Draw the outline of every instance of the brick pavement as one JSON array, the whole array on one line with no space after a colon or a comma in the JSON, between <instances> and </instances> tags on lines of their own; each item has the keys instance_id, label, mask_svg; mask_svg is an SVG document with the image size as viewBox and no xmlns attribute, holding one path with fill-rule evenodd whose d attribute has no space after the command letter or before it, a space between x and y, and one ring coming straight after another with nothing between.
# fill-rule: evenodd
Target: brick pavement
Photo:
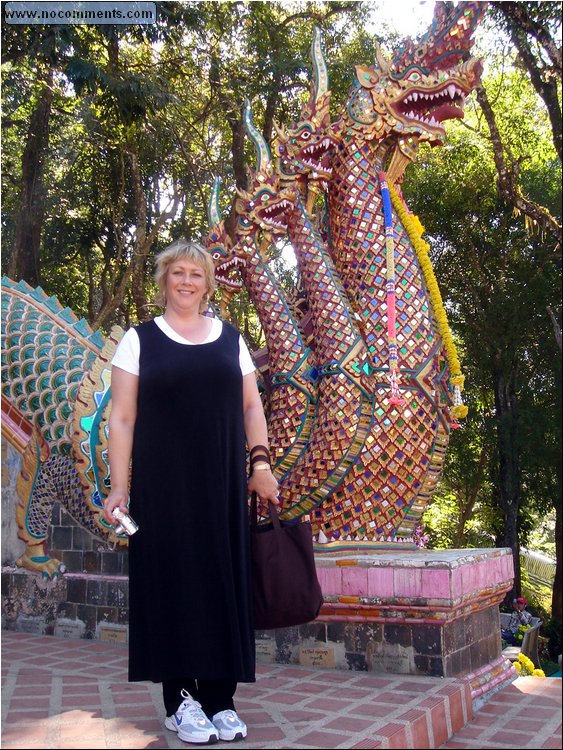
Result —
<instances>
[{"instance_id":1,"label":"brick pavement","mask_svg":"<svg viewBox=\"0 0 563 750\"><path fill-rule=\"evenodd\" d=\"M479 704L474 716L468 685L458 680L304 668L297 665L262 665L258 666L257 683L240 685L236 697L237 708L249 727L249 735L242 748L444 748L561 748L561 679L519 678ZM24 748L186 748L186 744L164 728L160 684L127 682L127 647L85 640L71 640L2 631L2 748L13 750ZM218 743L218 749L230 743Z\"/></svg>"}]
</instances>

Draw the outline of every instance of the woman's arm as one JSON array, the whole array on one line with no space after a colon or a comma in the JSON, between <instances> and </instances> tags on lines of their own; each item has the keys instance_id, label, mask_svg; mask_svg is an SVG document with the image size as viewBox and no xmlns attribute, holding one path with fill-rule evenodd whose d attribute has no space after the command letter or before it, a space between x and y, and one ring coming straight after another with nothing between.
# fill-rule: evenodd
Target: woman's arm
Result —
<instances>
[{"instance_id":1,"label":"woman's arm","mask_svg":"<svg viewBox=\"0 0 563 750\"><path fill-rule=\"evenodd\" d=\"M246 439L250 450L257 445L268 446L268 438L267 425L261 400L257 385L255 373L251 372L243 377L243 398L244 420ZM261 502L265 504L268 500L278 505L278 483L269 468L253 471L248 483L249 492L256 492Z\"/></svg>"},{"instance_id":2,"label":"woman's arm","mask_svg":"<svg viewBox=\"0 0 563 750\"><path fill-rule=\"evenodd\" d=\"M122 511L127 512L129 493L129 476L132 451L134 429L137 412L138 376L113 365L111 384L111 409L109 421L108 451L110 471L111 490L104 502L104 515L107 521L113 524L117 523L112 514L114 509L118 506Z\"/></svg>"}]
</instances>

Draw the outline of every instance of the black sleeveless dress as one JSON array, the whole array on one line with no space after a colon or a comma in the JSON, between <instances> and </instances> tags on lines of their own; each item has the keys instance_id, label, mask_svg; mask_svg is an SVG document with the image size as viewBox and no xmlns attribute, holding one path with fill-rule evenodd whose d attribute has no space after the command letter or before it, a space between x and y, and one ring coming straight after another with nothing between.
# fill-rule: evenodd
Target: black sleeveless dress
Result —
<instances>
[{"instance_id":1,"label":"black sleeveless dress","mask_svg":"<svg viewBox=\"0 0 563 750\"><path fill-rule=\"evenodd\" d=\"M175 343L152 321L136 327L140 341L140 359L138 407L133 446L130 510L140 529L129 541L130 624L129 629L129 679L155 681L189 678L249 682L255 681L255 648L251 601L249 533L245 468L245 437L243 417L242 378L239 362L239 332L224 321L221 336L214 342L195 345Z\"/></svg>"}]
</instances>

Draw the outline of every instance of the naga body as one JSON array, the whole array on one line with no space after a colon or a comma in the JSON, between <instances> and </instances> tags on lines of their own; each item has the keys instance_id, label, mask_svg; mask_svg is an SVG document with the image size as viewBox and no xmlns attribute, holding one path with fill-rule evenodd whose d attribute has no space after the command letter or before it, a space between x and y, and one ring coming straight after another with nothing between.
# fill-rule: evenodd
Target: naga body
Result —
<instances>
[{"instance_id":1,"label":"naga body","mask_svg":"<svg viewBox=\"0 0 563 750\"><path fill-rule=\"evenodd\" d=\"M3 277L2 286L2 434L22 455L22 469L17 479L18 504L16 511L19 537L27 547L16 564L51 578L64 571L60 561L50 556L45 546L54 502L58 500L79 524L97 536L122 545L127 537L117 536L102 516L103 499L109 488L109 467L107 461L107 420L110 401L110 360L124 331L116 326L106 339L53 298L48 298L40 288L33 289L24 282L15 283Z\"/></svg>"},{"instance_id":2,"label":"naga body","mask_svg":"<svg viewBox=\"0 0 563 750\"><path fill-rule=\"evenodd\" d=\"M292 189L297 196L293 208L287 206L275 216L278 224L283 221L297 258L308 313L312 320L314 349L319 371L319 405L326 404L332 416L340 410L340 430L319 414L311 436L310 455L321 424L331 439L330 451L316 451L317 461L304 466L298 487L290 475L279 474L284 516L310 512L318 538L334 547L343 541L380 544L413 543L412 534L439 478L451 430L464 410L460 397L463 378L428 258L418 255L421 245L398 187L421 142L440 145L445 137L443 120L462 116L464 99L479 82L480 60L462 60L471 45L471 33L483 10L482 4L462 3L447 13L438 4L435 23L417 46L410 42L388 62L378 49L374 66L356 66L356 80L339 119L330 123L328 77L317 33L312 46L314 77L311 96L299 121L286 132L278 128L277 152L281 194ZM324 233L317 232L311 213L314 198L324 192L328 205L328 226ZM337 370L345 376L345 383L333 381ZM331 311L339 324L330 326Z\"/></svg>"}]
</instances>

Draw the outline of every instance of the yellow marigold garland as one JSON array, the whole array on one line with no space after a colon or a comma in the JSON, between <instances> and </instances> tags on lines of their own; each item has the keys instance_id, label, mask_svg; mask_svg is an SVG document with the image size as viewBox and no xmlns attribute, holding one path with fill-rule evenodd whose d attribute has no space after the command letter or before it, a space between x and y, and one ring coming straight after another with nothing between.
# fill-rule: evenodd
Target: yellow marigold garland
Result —
<instances>
[{"instance_id":1,"label":"yellow marigold garland","mask_svg":"<svg viewBox=\"0 0 563 750\"><path fill-rule=\"evenodd\" d=\"M409 212L393 185L389 184L389 191L394 208L412 243L420 266L426 286L429 292L434 312L443 341L450 370L450 382L454 388L454 406L451 414L456 418L464 418L468 412L468 408L461 400L461 392L464 386L464 376L461 372L461 367L447 318L440 291L428 254L431 246L420 236L424 228L417 217Z\"/></svg>"}]
</instances>

